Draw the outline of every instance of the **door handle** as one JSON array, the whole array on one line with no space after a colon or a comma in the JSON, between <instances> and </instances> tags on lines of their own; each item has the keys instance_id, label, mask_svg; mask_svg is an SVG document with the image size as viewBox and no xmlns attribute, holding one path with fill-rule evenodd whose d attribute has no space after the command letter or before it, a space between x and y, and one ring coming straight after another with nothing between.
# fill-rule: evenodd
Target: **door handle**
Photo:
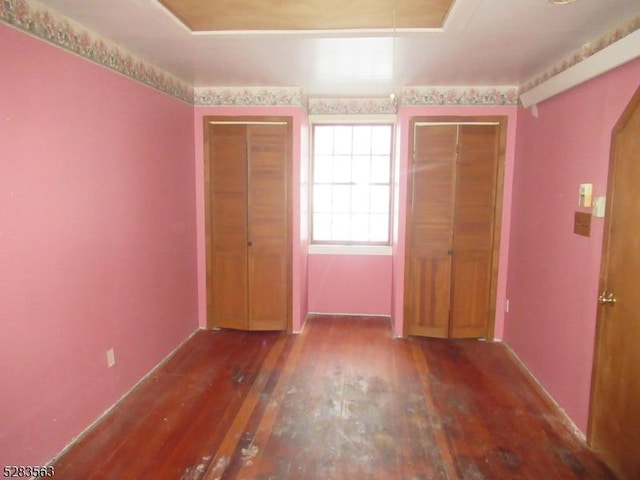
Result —
<instances>
[{"instance_id":1,"label":"door handle","mask_svg":"<svg viewBox=\"0 0 640 480\"><path fill-rule=\"evenodd\" d=\"M251 240L247 241L247 246L251 247L253 244Z\"/></svg>"},{"instance_id":2,"label":"door handle","mask_svg":"<svg viewBox=\"0 0 640 480\"><path fill-rule=\"evenodd\" d=\"M598 303L602 305L608 305L613 306L616 304L617 300L614 295L610 292L604 291L603 293L599 295L598 299Z\"/></svg>"}]
</instances>

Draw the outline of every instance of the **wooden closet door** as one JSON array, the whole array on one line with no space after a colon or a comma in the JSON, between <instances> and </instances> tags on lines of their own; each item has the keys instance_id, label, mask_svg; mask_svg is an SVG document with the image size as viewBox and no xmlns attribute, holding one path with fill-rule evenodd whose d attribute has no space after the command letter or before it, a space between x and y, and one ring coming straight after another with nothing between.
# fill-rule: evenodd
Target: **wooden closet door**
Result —
<instances>
[{"instance_id":1,"label":"wooden closet door","mask_svg":"<svg viewBox=\"0 0 640 480\"><path fill-rule=\"evenodd\" d=\"M458 152L455 195L455 206L453 244L452 292L450 338L476 338L486 336L490 312L494 221L496 208L496 189L500 130L499 125L459 125Z\"/></svg>"},{"instance_id":2,"label":"wooden closet door","mask_svg":"<svg viewBox=\"0 0 640 480\"><path fill-rule=\"evenodd\" d=\"M207 263L207 278L209 301L209 317L214 326L239 329L248 329L247 297L248 293L247 274L247 158L246 125L208 125L209 149L209 225L207 242L209 246L210 256Z\"/></svg>"},{"instance_id":3,"label":"wooden closet door","mask_svg":"<svg viewBox=\"0 0 640 480\"><path fill-rule=\"evenodd\" d=\"M289 226L288 175L290 154L289 150L290 138L288 125L282 124L248 125L248 183L249 187L248 206L248 290L249 330L283 330L287 329L290 294L289 283Z\"/></svg>"},{"instance_id":4,"label":"wooden closet door","mask_svg":"<svg viewBox=\"0 0 640 480\"><path fill-rule=\"evenodd\" d=\"M455 168L458 129L457 125L417 125L414 130L414 151L410 165L411 178L409 184L409 213L407 221L407 248L405 278L405 322L408 334L435 337L447 337L449 328L451 273L451 253L454 212Z\"/></svg>"}]
</instances>

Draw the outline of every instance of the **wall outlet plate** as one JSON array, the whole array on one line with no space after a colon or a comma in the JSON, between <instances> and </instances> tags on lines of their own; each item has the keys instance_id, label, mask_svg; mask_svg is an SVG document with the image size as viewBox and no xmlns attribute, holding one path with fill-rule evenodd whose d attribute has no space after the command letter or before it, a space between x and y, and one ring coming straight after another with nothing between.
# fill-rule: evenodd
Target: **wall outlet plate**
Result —
<instances>
[{"instance_id":1,"label":"wall outlet plate","mask_svg":"<svg viewBox=\"0 0 640 480\"><path fill-rule=\"evenodd\" d=\"M592 215L598 218L605 218L606 196L597 196L593 198L593 202Z\"/></svg>"},{"instance_id":2,"label":"wall outlet plate","mask_svg":"<svg viewBox=\"0 0 640 480\"><path fill-rule=\"evenodd\" d=\"M109 369L115 365L115 353L114 348L110 348L106 353L107 357L107 365Z\"/></svg>"}]
</instances>

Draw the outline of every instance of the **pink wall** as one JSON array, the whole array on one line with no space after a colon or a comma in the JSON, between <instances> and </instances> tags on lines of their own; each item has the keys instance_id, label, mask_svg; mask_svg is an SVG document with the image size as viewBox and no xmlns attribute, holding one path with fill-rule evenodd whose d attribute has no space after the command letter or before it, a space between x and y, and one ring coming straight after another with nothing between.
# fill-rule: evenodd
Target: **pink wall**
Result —
<instances>
[{"instance_id":1,"label":"pink wall","mask_svg":"<svg viewBox=\"0 0 640 480\"><path fill-rule=\"evenodd\" d=\"M231 116L288 116L293 118L293 183L292 187L293 213L293 228L292 237L294 241L292 252L293 314L292 324L294 333L300 331L306 317L307 296L306 271L308 241L306 233L307 215L306 208L301 211L301 191L306 196L308 169L308 118L301 107L214 107L196 107L193 117L195 155L196 161L195 167L196 191L198 292L198 313L200 327L206 327L207 321L206 306L206 262L204 188L204 136L203 117L208 115ZM303 235L300 226L304 226Z\"/></svg>"},{"instance_id":2,"label":"pink wall","mask_svg":"<svg viewBox=\"0 0 640 480\"><path fill-rule=\"evenodd\" d=\"M573 211L589 211L577 207L578 188L580 183L594 183L594 195L605 195L608 169L611 130L640 82L640 60L636 60L538 105L539 117L534 119L530 111L522 110L518 116L517 146L508 283L507 290L511 306L505 322L505 340L584 433L587 426L598 287L604 219L593 218L591 238L573 235Z\"/></svg>"},{"instance_id":3,"label":"pink wall","mask_svg":"<svg viewBox=\"0 0 640 480\"><path fill-rule=\"evenodd\" d=\"M343 255L313 254L309 257L309 311L315 313L335 314L391 315L391 305L392 257L388 255Z\"/></svg>"},{"instance_id":4,"label":"pink wall","mask_svg":"<svg viewBox=\"0 0 640 480\"><path fill-rule=\"evenodd\" d=\"M0 379L3 386L0 398L0 457L4 465L41 465L46 463L197 328L195 226L192 107L124 77L0 24L0 93L0 318ZM115 347L116 366L107 369L106 350Z\"/></svg>"},{"instance_id":5,"label":"pink wall","mask_svg":"<svg viewBox=\"0 0 640 480\"><path fill-rule=\"evenodd\" d=\"M309 237L309 179L310 127L307 115L301 117L300 144L300 159L299 163L300 175L300 190L299 194L300 222L298 226L298 236L292 237L299 240L299 250L296 250L294 258L298 257L298 272L294 271L294 278L297 279L293 284L297 286L295 295L299 294L297 312L298 317L294 323L294 332L298 332L302 330L309 311L309 303L308 299L309 291L309 257L308 253Z\"/></svg>"},{"instance_id":6,"label":"pink wall","mask_svg":"<svg viewBox=\"0 0 640 480\"><path fill-rule=\"evenodd\" d=\"M419 107L407 106L400 109L398 116L400 144L397 209L398 209L397 223L394 227L393 282L393 293L392 316L396 335L403 336L403 302L404 280L405 238L407 203L406 193L409 146L409 123L412 117L421 116L506 116L508 120L506 154L504 172L504 183L501 245L497 290L497 303L494 334L496 338L502 338L503 334L507 263L510 239L511 203L516 131L516 123L518 116L518 109L514 106L431 106Z\"/></svg>"}]
</instances>

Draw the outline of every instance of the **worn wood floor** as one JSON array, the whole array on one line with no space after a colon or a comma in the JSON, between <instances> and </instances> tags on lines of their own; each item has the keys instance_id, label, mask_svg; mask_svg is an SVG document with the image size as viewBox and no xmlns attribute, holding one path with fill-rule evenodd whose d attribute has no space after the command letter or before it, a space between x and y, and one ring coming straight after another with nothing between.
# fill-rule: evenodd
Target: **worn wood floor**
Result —
<instances>
[{"instance_id":1,"label":"worn wood floor","mask_svg":"<svg viewBox=\"0 0 640 480\"><path fill-rule=\"evenodd\" d=\"M515 479L610 479L614 476L575 435L562 417L532 383L501 344L471 341L405 340L392 339L387 319L320 317L309 320L302 335L290 336L274 333L201 331L55 463L56 479L151 479L158 480L271 479L320 480Z\"/></svg>"}]
</instances>

